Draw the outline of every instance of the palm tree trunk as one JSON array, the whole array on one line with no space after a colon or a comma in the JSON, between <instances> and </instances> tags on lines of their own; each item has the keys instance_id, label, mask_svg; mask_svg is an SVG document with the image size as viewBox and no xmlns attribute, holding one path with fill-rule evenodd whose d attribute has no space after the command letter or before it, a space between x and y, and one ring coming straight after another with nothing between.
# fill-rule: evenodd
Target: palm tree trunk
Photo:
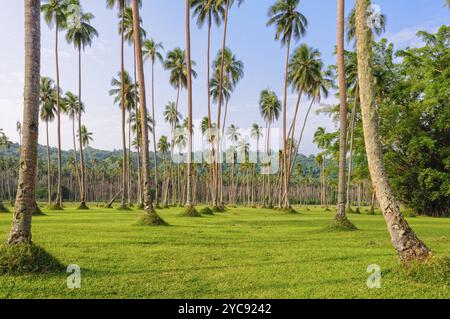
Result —
<instances>
[{"instance_id":1,"label":"palm tree trunk","mask_svg":"<svg viewBox=\"0 0 450 319\"><path fill-rule=\"evenodd\" d=\"M288 185L287 162L287 131L286 133L287 125L287 100L288 78L288 72L290 49L290 42L291 40L289 36L287 43L286 60L285 68L284 89L283 112L283 156L281 184L281 188L284 199L283 207L287 209L290 205L287 193L288 189Z\"/></svg>"},{"instance_id":2,"label":"palm tree trunk","mask_svg":"<svg viewBox=\"0 0 450 319\"><path fill-rule=\"evenodd\" d=\"M157 215L153 207L150 189L150 174L149 151L149 144L147 124L147 115L146 100L145 83L143 62L142 53L141 35L140 32L134 32L135 49L138 79L140 103L141 124L142 138L142 156L143 168L144 190L144 208L145 212L151 215L154 224L160 224L161 221ZM139 9L137 0L132 0L133 25L135 30L139 30Z\"/></svg>"},{"instance_id":3,"label":"palm tree trunk","mask_svg":"<svg viewBox=\"0 0 450 319\"><path fill-rule=\"evenodd\" d=\"M352 112L352 115L350 127L350 137L349 154L348 173L347 182L346 199L347 207L351 209L350 192L350 188L352 175L353 161L353 157L354 135L354 130L356 119L356 112L358 97L358 90L356 90L355 95L355 101Z\"/></svg>"},{"instance_id":4,"label":"palm tree trunk","mask_svg":"<svg viewBox=\"0 0 450 319\"><path fill-rule=\"evenodd\" d=\"M346 220L345 207L346 209L346 187L345 183L346 179L346 169L347 147L347 89L345 77L344 56L344 36L345 14L345 0L338 0L338 23L337 56L339 86L340 108L340 123L339 154L339 169L338 192L338 207L336 215L336 220L339 222Z\"/></svg>"},{"instance_id":5,"label":"palm tree trunk","mask_svg":"<svg viewBox=\"0 0 450 319\"><path fill-rule=\"evenodd\" d=\"M127 188L128 193L127 194L128 206L132 206L131 197L131 121L129 121L128 126L128 146L127 153L128 151L127 158L127 179L128 183Z\"/></svg>"},{"instance_id":6,"label":"palm tree trunk","mask_svg":"<svg viewBox=\"0 0 450 319\"><path fill-rule=\"evenodd\" d=\"M124 22L125 6L122 6L121 11L121 16L122 14L121 21L121 110L122 120L121 124L122 134L122 144L123 148L122 161L122 185L121 204L121 208L126 208L125 200L127 185L127 164L126 145L125 122L126 111L125 90L125 82L124 84L125 77L124 54Z\"/></svg>"},{"instance_id":7,"label":"palm tree trunk","mask_svg":"<svg viewBox=\"0 0 450 319\"><path fill-rule=\"evenodd\" d=\"M380 137L378 123L378 116L375 108L373 88L372 45L370 31L367 26L367 9L370 3L370 0L356 0L356 34L359 84L360 88L360 100L363 124L364 135L369 169L379 202L391 237L392 243L398 254L401 261L406 262L413 260L426 260L430 255L430 251L427 247L416 235L413 230L408 224L401 213L388 181L381 148Z\"/></svg>"},{"instance_id":8,"label":"palm tree trunk","mask_svg":"<svg viewBox=\"0 0 450 319\"><path fill-rule=\"evenodd\" d=\"M59 38L58 36L59 30L59 26L56 22L55 31L55 49L56 71L56 93L57 115L57 126L58 160L57 186L56 203L56 209L62 209L62 195L61 190L62 186L61 177L62 168L61 151L61 116L60 93L60 84L59 63L58 42Z\"/></svg>"},{"instance_id":9,"label":"palm tree trunk","mask_svg":"<svg viewBox=\"0 0 450 319\"><path fill-rule=\"evenodd\" d=\"M79 138L80 156L81 168L80 166L81 176L80 201L80 208L82 209L87 208L86 203L86 199L85 168L85 164L83 150L83 145L81 133L81 123L82 123L81 119L82 115L81 108L82 98L81 100L82 92L81 81L82 77L81 58L81 47L78 47L78 67L79 75L78 84L79 88L78 109L78 130Z\"/></svg>"},{"instance_id":10,"label":"palm tree trunk","mask_svg":"<svg viewBox=\"0 0 450 319\"><path fill-rule=\"evenodd\" d=\"M75 116L72 120L72 128L73 138L73 142L74 150L73 148L74 160L75 170L77 178L78 187L80 191L80 195L82 190L81 185L81 179L80 174L78 170L77 150L76 146L75 129Z\"/></svg>"},{"instance_id":11,"label":"palm tree trunk","mask_svg":"<svg viewBox=\"0 0 450 319\"><path fill-rule=\"evenodd\" d=\"M50 208L51 204L51 169L50 156L49 137L48 125L48 121L46 121L46 129L47 157L47 181L48 201L48 205Z\"/></svg>"},{"instance_id":12,"label":"palm tree trunk","mask_svg":"<svg viewBox=\"0 0 450 319\"><path fill-rule=\"evenodd\" d=\"M158 175L158 168L157 153L156 132L155 108L155 93L154 72L154 60L152 63L152 113L153 127L152 132L153 138L154 160L154 172L155 194L155 202L158 207L159 204L159 196Z\"/></svg>"},{"instance_id":13,"label":"palm tree trunk","mask_svg":"<svg viewBox=\"0 0 450 319\"><path fill-rule=\"evenodd\" d=\"M31 229L32 215L36 205L35 195L37 162L39 119L40 64L40 0L24 0L25 10L25 68L24 91L23 136L20 158L18 186L15 203L15 208L10 233L7 242L9 244L31 243L32 234Z\"/></svg>"},{"instance_id":14,"label":"palm tree trunk","mask_svg":"<svg viewBox=\"0 0 450 319\"><path fill-rule=\"evenodd\" d=\"M191 56L191 22L190 24L191 16L191 4L190 0L186 0L186 60L187 73L188 107L188 127L189 133L188 150L187 167L186 202L186 206L191 207L192 205L192 79Z\"/></svg>"},{"instance_id":15,"label":"palm tree trunk","mask_svg":"<svg viewBox=\"0 0 450 319\"><path fill-rule=\"evenodd\" d=\"M140 143L139 141L140 137L139 133L140 129L136 126L137 154L138 185L137 189L138 193L138 197L137 202L139 207L141 208L143 207L142 194L142 176L141 171L140 148ZM134 48L133 52L134 68L134 81L137 82L136 65L136 56L135 45L133 42L133 48ZM136 119L139 111L138 106L137 95L138 97L137 88L135 85L135 101L134 106ZM153 135L155 139L155 121L153 124ZM154 119L154 105L152 109L153 111L153 121ZM156 144L154 139L154 146L156 149ZM156 192L156 199L158 198L157 191ZM138 127L139 123L136 123ZM155 174L156 178L158 176ZM156 187L157 190L157 184ZM153 74L152 77L153 79Z\"/></svg>"}]
</instances>

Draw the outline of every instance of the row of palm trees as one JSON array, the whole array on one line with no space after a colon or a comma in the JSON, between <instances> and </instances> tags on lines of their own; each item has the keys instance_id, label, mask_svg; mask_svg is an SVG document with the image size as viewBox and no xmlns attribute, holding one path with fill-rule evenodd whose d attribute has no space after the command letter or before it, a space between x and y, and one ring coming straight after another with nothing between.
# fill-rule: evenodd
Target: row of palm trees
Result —
<instances>
[{"instance_id":1,"label":"row of palm trees","mask_svg":"<svg viewBox=\"0 0 450 319\"><path fill-rule=\"evenodd\" d=\"M299 94L299 102L304 93L317 100L327 88L326 75L315 51L301 46L291 58L291 45L300 39L306 32L307 20L298 10L299 0L279 0L270 8L268 25L276 28L275 38L286 46L283 102L281 103L273 92L266 90L261 95L261 110L264 114L267 128L282 112L283 132L283 147L280 158L281 168L279 179L279 205L286 210L290 209L288 192L292 159L298 152L295 141L295 116L288 133L287 112L287 87L292 86ZM370 175L395 248L401 260L425 260L431 252L409 226L401 214L387 179L380 144L377 115L375 110L372 61L373 32L367 27L369 0L356 0L355 15L355 33L357 53L359 96ZM25 0L25 64L24 112L18 186L13 221L8 244L31 243L31 218L35 205L35 187L39 107L40 101L40 0ZM211 90L208 76L208 129L215 127L217 132L223 131L225 119L221 115L222 105L226 103L227 93L222 91L232 82L226 79L227 73L225 60L229 14L235 0L194 1L186 0L186 84L188 100L187 128L188 134L187 193L185 202L190 210L194 210L191 191L192 179L192 68L190 38L190 14L192 5L199 21L207 21L210 29L213 20L223 20L224 30L217 72L218 83L217 112L217 122L212 122L210 108ZM42 8L46 15L46 21L56 24L56 45L55 50L57 73L56 89L58 130L61 111L57 42L59 29L67 29L66 39L73 44L78 53L79 90L78 95L78 131L81 132L81 78L81 52L90 45L97 32L90 24L92 14L83 12L77 0L51 0ZM144 73L143 40L141 32L133 32L140 124L140 140L142 167L142 193L144 208L147 213L146 220L151 224L164 224L153 209L153 197L151 193L147 105ZM343 63L343 45L344 25L343 21L344 1L338 0L338 68L341 104L341 113L346 112L346 90ZM214 206L220 205L221 196L221 134L216 134L212 144L213 163L212 168L212 202ZM345 187L346 127L345 120L341 114L339 205L337 216L337 221L343 221L345 216ZM122 131L124 137L125 127L125 71L123 65L123 52L125 12L126 2L120 1L107 1L110 6L117 4L121 15L121 39L122 44L121 79ZM85 187L83 143L79 133L81 197L81 208L85 208ZM139 0L131 0L132 30L140 29ZM292 70L296 63L296 57L311 59L311 72L297 72ZM126 142L124 138L122 189L126 190ZM236 140L235 128L231 128L231 137ZM62 185L58 176L58 194ZM208 32L208 54L210 45L210 32ZM57 204L61 203L60 194L57 199ZM59 157L59 176L61 171ZM181 84L177 81L178 91Z\"/></svg>"}]
</instances>

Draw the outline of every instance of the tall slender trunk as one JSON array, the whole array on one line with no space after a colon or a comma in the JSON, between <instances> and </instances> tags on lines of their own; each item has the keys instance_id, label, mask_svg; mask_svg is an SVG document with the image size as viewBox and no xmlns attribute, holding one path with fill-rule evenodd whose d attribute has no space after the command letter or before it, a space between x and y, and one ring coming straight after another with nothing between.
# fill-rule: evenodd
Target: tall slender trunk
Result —
<instances>
[{"instance_id":1,"label":"tall slender trunk","mask_svg":"<svg viewBox=\"0 0 450 319\"><path fill-rule=\"evenodd\" d=\"M51 170L50 153L49 140L48 121L46 121L46 135L47 159L47 181L48 201L48 205L50 208L51 204Z\"/></svg>"},{"instance_id":2,"label":"tall slender trunk","mask_svg":"<svg viewBox=\"0 0 450 319\"><path fill-rule=\"evenodd\" d=\"M140 32L134 32L136 60L138 79L141 117L142 145L142 153L144 188L144 211L152 216L152 221L157 224L159 223L159 219L153 207L150 189L150 174L149 151L149 144L147 124L147 115L146 100L145 83L143 63L142 52L141 36ZM135 30L139 30L139 9L137 0L132 0L133 25Z\"/></svg>"},{"instance_id":3,"label":"tall slender trunk","mask_svg":"<svg viewBox=\"0 0 450 319\"><path fill-rule=\"evenodd\" d=\"M125 6L122 6L121 9L121 67L121 112L122 120L121 118L122 140L123 151L122 158L122 184L121 205L121 209L126 207L125 199L127 186L127 164L126 145L125 122L126 111L125 90L125 82L124 84L125 77L124 54L124 32Z\"/></svg>"},{"instance_id":4,"label":"tall slender trunk","mask_svg":"<svg viewBox=\"0 0 450 319\"><path fill-rule=\"evenodd\" d=\"M82 115L81 106L82 89L81 82L82 77L81 58L81 47L78 47L78 66L79 72L78 87L79 91L78 104L78 130L79 138L80 158L81 168L80 166L81 176L80 201L80 208L86 208L86 193L85 172L85 163L83 151L83 146L81 132L81 125L82 121L81 119Z\"/></svg>"},{"instance_id":5,"label":"tall slender trunk","mask_svg":"<svg viewBox=\"0 0 450 319\"><path fill-rule=\"evenodd\" d=\"M131 121L128 121L128 140L127 159L127 183L128 181L127 189L128 193L127 194L128 206L132 206L131 197L132 197L131 192Z\"/></svg>"},{"instance_id":6,"label":"tall slender trunk","mask_svg":"<svg viewBox=\"0 0 450 319\"><path fill-rule=\"evenodd\" d=\"M347 89L345 77L344 54L345 2L345 0L338 0L338 16L337 56L339 87L340 109L340 127L339 150L339 168L338 191L338 207L335 220L340 221L346 220L345 207L346 209L346 169L347 147Z\"/></svg>"},{"instance_id":7,"label":"tall slender trunk","mask_svg":"<svg viewBox=\"0 0 450 319\"><path fill-rule=\"evenodd\" d=\"M222 45L222 51L220 71L219 78L219 87L218 108L217 125L216 158L217 159L216 164L216 193L214 206L218 206L219 186L219 174L223 173L219 170L219 163L223 162L221 161L222 153L218 151L220 150L220 142L221 138L220 134L221 122L221 111L223 96L222 96L224 73L224 59L226 44L227 33L228 21L228 17L230 4L230 0L226 0L226 7L224 21L224 29Z\"/></svg>"},{"instance_id":8,"label":"tall slender trunk","mask_svg":"<svg viewBox=\"0 0 450 319\"><path fill-rule=\"evenodd\" d=\"M24 9L25 23L25 68L24 91L23 132L23 140L20 154L19 177L12 224L7 243L12 244L31 243L32 237L31 229L32 217L33 212L36 206L35 194L36 182L37 160L39 124L39 101L40 79L40 0L24 0L25 10Z\"/></svg>"},{"instance_id":9,"label":"tall slender trunk","mask_svg":"<svg viewBox=\"0 0 450 319\"><path fill-rule=\"evenodd\" d=\"M62 195L61 190L62 186L61 177L62 168L61 151L61 114L60 91L59 56L58 50L58 46L59 36L58 37L59 30L59 26L56 22L55 31L55 49L56 71L56 93L57 115L57 139L58 157L57 161L58 161L57 183L56 206L58 209L62 209Z\"/></svg>"},{"instance_id":10,"label":"tall slender trunk","mask_svg":"<svg viewBox=\"0 0 450 319\"><path fill-rule=\"evenodd\" d=\"M156 130L155 109L155 92L154 71L154 61L152 61L152 113L153 127L152 132L153 138L154 160L154 172L155 194L155 202L158 207L159 204L159 196L158 175L158 168L157 153L156 134Z\"/></svg>"},{"instance_id":11,"label":"tall slender trunk","mask_svg":"<svg viewBox=\"0 0 450 319\"><path fill-rule=\"evenodd\" d=\"M140 133L139 135L140 130L136 126L137 153L138 187L137 186L138 197L137 201L139 207L143 207L142 190L142 176L141 171L140 148ZM133 42L133 48L134 70L134 79L135 83L137 82L136 65L136 56L135 45ZM134 106L136 117L139 111L137 97L135 100ZM153 107L153 137L155 132L154 109ZM138 97L137 87L135 85L135 96ZM156 149L156 143L154 139L154 146ZM155 197L158 198L157 191ZM138 127L139 123L136 123Z\"/></svg>"},{"instance_id":12,"label":"tall slender trunk","mask_svg":"<svg viewBox=\"0 0 450 319\"><path fill-rule=\"evenodd\" d=\"M287 131L286 133L287 125L287 100L288 78L288 71L290 51L290 44L291 40L289 36L287 43L286 60L285 69L284 88L283 111L283 154L282 167L281 188L284 199L283 208L289 208L290 204L289 205L288 192L288 185L287 162Z\"/></svg>"},{"instance_id":13,"label":"tall slender trunk","mask_svg":"<svg viewBox=\"0 0 450 319\"><path fill-rule=\"evenodd\" d=\"M359 84L360 88L360 100L365 143L369 169L376 192L392 241L392 243L398 254L401 261L406 262L412 260L424 260L430 256L430 251L424 243L418 238L401 213L388 181L381 148L377 114L374 101L372 55L372 47L371 32L367 25L367 9L370 3L370 0L356 0L356 34Z\"/></svg>"},{"instance_id":14,"label":"tall slender trunk","mask_svg":"<svg viewBox=\"0 0 450 319\"><path fill-rule=\"evenodd\" d=\"M193 114L192 109L192 92L191 51L190 19L190 0L186 0L186 44L187 66L187 79L188 101L188 128L189 132L188 143L187 173L186 196L186 206L191 207L192 205L192 194L191 190L192 178L192 137L193 133L192 128L192 118Z\"/></svg>"},{"instance_id":15,"label":"tall slender trunk","mask_svg":"<svg viewBox=\"0 0 450 319\"><path fill-rule=\"evenodd\" d=\"M80 174L78 170L77 150L76 146L75 129L75 114L74 117L72 120L72 126L73 142L74 150L73 148L74 160L75 170L77 178L78 187L80 191L80 195L81 193L81 179Z\"/></svg>"},{"instance_id":16,"label":"tall slender trunk","mask_svg":"<svg viewBox=\"0 0 450 319\"><path fill-rule=\"evenodd\" d=\"M350 188L352 175L353 161L353 157L354 135L354 131L356 119L356 112L358 97L358 88L355 92L355 101L352 112L352 115L350 127L350 137L349 154L348 173L347 182L346 199L346 203L348 208L351 208L350 193Z\"/></svg>"}]
</instances>

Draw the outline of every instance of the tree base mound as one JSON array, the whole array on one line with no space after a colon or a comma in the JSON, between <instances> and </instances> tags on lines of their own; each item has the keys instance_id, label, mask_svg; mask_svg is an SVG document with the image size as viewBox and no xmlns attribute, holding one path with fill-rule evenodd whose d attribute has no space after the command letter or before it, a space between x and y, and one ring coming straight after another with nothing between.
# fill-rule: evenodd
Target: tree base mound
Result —
<instances>
[{"instance_id":1,"label":"tree base mound","mask_svg":"<svg viewBox=\"0 0 450 319\"><path fill-rule=\"evenodd\" d=\"M447 285L450 281L450 258L446 257L431 256L424 261L417 261L403 262L401 265L400 274L407 279L422 283L431 283Z\"/></svg>"},{"instance_id":2,"label":"tree base mound","mask_svg":"<svg viewBox=\"0 0 450 319\"><path fill-rule=\"evenodd\" d=\"M37 245L31 244L27 244L9 245L5 244L5 245L0 246L0 274L22 275L27 274L62 272L66 269L56 258Z\"/></svg>"},{"instance_id":3,"label":"tree base mound","mask_svg":"<svg viewBox=\"0 0 450 319\"><path fill-rule=\"evenodd\" d=\"M128 206L124 205L126 206L121 206L118 208L116 209L119 211L132 211L132 209Z\"/></svg>"},{"instance_id":4,"label":"tree base mound","mask_svg":"<svg viewBox=\"0 0 450 319\"><path fill-rule=\"evenodd\" d=\"M337 232L347 232L356 231L357 229L355 225L349 220L346 218L342 220L336 220L329 226L327 228L328 231Z\"/></svg>"},{"instance_id":5,"label":"tree base mound","mask_svg":"<svg viewBox=\"0 0 450 319\"><path fill-rule=\"evenodd\" d=\"M278 208L277 210L282 213L291 214L298 214L298 213L293 207L290 207L286 208Z\"/></svg>"},{"instance_id":6,"label":"tree base mound","mask_svg":"<svg viewBox=\"0 0 450 319\"><path fill-rule=\"evenodd\" d=\"M225 207L221 206L214 206L212 209L212 210L214 213L218 213L225 212Z\"/></svg>"},{"instance_id":7,"label":"tree base mound","mask_svg":"<svg viewBox=\"0 0 450 319\"><path fill-rule=\"evenodd\" d=\"M10 211L5 207L3 203L1 203L0 206L0 213L9 213Z\"/></svg>"},{"instance_id":8,"label":"tree base mound","mask_svg":"<svg viewBox=\"0 0 450 319\"><path fill-rule=\"evenodd\" d=\"M155 209L162 210L163 209L158 203L155 207ZM142 208L143 208L143 207L142 206Z\"/></svg>"},{"instance_id":9,"label":"tree base mound","mask_svg":"<svg viewBox=\"0 0 450 319\"><path fill-rule=\"evenodd\" d=\"M51 206L50 205L49 210L54 211L60 211L64 210L60 205L56 204L55 204Z\"/></svg>"},{"instance_id":10,"label":"tree base mound","mask_svg":"<svg viewBox=\"0 0 450 319\"><path fill-rule=\"evenodd\" d=\"M205 215L214 215L214 212L208 207L206 207L200 210L200 214Z\"/></svg>"},{"instance_id":11,"label":"tree base mound","mask_svg":"<svg viewBox=\"0 0 450 319\"><path fill-rule=\"evenodd\" d=\"M180 215L180 216L187 217L201 217L202 215L196 210L194 206L189 206L191 207L187 207Z\"/></svg>"},{"instance_id":12,"label":"tree base mound","mask_svg":"<svg viewBox=\"0 0 450 319\"><path fill-rule=\"evenodd\" d=\"M78 206L77 210L89 210L89 207L85 204L87 203L82 203Z\"/></svg>"},{"instance_id":13,"label":"tree base mound","mask_svg":"<svg viewBox=\"0 0 450 319\"><path fill-rule=\"evenodd\" d=\"M38 205L36 205L34 210L33 212L33 216L46 216L46 214L42 212L42 211Z\"/></svg>"},{"instance_id":14,"label":"tree base mound","mask_svg":"<svg viewBox=\"0 0 450 319\"><path fill-rule=\"evenodd\" d=\"M160 217L154 212L150 212L152 213L146 213L141 217L137 223L138 226L168 226L168 223L167 223Z\"/></svg>"},{"instance_id":15,"label":"tree base mound","mask_svg":"<svg viewBox=\"0 0 450 319\"><path fill-rule=\"evenodd\" d=\"M374 209L370 209L367 213L367 215L376 215L375 210Z\"/></svg>"}]
</instances>

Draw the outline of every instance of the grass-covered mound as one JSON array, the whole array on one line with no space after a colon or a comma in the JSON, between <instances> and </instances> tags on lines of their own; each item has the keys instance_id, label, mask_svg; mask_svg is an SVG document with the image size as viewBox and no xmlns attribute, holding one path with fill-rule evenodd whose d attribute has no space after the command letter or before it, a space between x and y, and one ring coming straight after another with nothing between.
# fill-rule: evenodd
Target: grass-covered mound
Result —
<instances>
[{"instance_id":1,"label":"grass-covered mound","mask_svg":"<svg viewBox=\"0 0 450 319\"><path fill-rule=\"evenodd\" d=\"M226 211L225 207L223 206L214 206L212 209L213 212L216 213L222 213Z\"/></svg>"},{"instance_id":2,"label":"grass-covered mound","mask_svg":"<svg viewBox=\"0 0 450 319\"><path fill-rule=\"evenodd\" d=\"M33 216L45 216L47 215L43 212L42 211L38 205L36 205L33 212Z\"/></svg>"},{"instance_id":3,"label":"grass-covered mound","mask_svg":"<svg viewBox=\"0 0 450 319\"><path fill-rule=\"evenodd\" d=\"M326 229L327 231L334 232L350 232L355 231L358 229L357 228L349 219L345 218L343 219L339 219L341 220L335 219Z\"/></svg>"},{"instance_id":4,"label":"grass-covered mound","mask_svg":"<svg viewBox=\"0 0 450 319\"><path fill-rule=\"evenodd\" d=\"M168 223L167 223L159 216L154 212L149 212L151 213L146 213L142 215L136 224L136 225L141 226L168 226Z\"/></svg>"},{"instance_id":5,"label":"grass-covered mound","mask_svg":"<svg viewBox=\"0 0 450 319\"><path fill-rule=\"evenodd\" d=\"M202 217L201 213L198 212L194 206L190 206L186 208L185 209L183 212L181 212L180 216L185 217Z\"/></svg>"},{"instance_id":6,"label":"grass-covered mound","mask_svg":"<svg viewBox=\"0 0 450 319\"><path fill-rule=\"evenodd\" d=\"M49 209L49 210L54 211L61 211L63 210L63 206L62 208L61 206L57 204L54 204L50 206Z\"/></svg>"},{"instance_id":7,"label":"grass-covered mound","mask_svg":"<svg viewBox=\"0 0 450 319\"><path fill-rule=\"evenodd\" d=\"M208 207L206 207L202 209L201 208L200 213L202 215L214 215L214 212Z\"/></svg>"},{"instance_id":8,"label":"grass-covered mound","mask_svg":"<svg viewBox=\"0 0 450 319\"><path fill-rule=\"evenodd\" d=\"M89 210L89 207L86 205L87 204L83 202L82 204L81 202L77 209L80 210Z\"/></svg>"},{"instance_id":9,"label":"grass-covered mound","mask_svg":"<svg viewBox=\"0 0 450 319\"><path fill-rule=\"evenodd\" d=\"M39 246L32 244L27 244L9 245L5 244L0 247L0 274L11 274L16 275L58 272L64 271L64 266L54 257Z\"/></svg>"}]
</instances>

